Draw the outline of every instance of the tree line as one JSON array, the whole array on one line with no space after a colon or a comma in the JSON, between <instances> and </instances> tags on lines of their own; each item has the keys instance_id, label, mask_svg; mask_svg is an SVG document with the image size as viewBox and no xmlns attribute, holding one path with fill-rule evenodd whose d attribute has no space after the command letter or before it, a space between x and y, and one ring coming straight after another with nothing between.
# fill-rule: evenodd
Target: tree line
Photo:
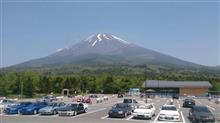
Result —
<instances>
[{"instance_id":1,"label":"tree line","mask_svg":"<svg viewBox=\"0 0 220 123\"><path fill-rule=\"evenodd\" d=\"M93 70L89 69L77 70L82 71L77 73L71 72L67 74L50 74L54 71L47 72L49 71L26 70L22 71L5 71L0 73L0 96L17 95L21 94L27 97L31 97L35 96L39 94L48 94L52 93L57 94L61 94L63 89L69 89L73 92L82 93L116 93L120 92L125 91L132 87L140 87L146 79L151 80L183 80L206 81L210 81L213 86L212 90L216 91L220 91L220 78L219 74L211 74L205 71L204 72L193 70L176 70L172 69L172 70L162 68L158 68L154 66L152 66L147 69L140 68L134 67L136 68L129 68L106 69L102 70L94 69Z\"/></svg>"}]
</instances>

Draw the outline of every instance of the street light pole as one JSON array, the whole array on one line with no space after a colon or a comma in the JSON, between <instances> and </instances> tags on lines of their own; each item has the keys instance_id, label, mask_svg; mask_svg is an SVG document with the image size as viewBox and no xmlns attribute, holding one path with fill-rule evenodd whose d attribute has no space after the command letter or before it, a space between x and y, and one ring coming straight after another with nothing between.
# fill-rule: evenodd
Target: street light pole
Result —
<instances>
[{"instance_id":1,"label":"street light pole","mask_svg":"<svg viewBox=\"0 0 220 123\"><path fill-rule=\"evenodd\" d=\"M145 73L144 77L145 81L145 101L147 104L147 90L146 92L147 84L146 86L147 82L146 84L147 80L146 82L147 78L147 65L145 65Z\"/></svg>"},{"instance_id":2,"label":"street light pole","mask_svg":"<svg viewBox=\"0 0 220 123\"><path fill-rule=\"evenodd\" d=\"M20 90L21 88L20 92L21 90L20 95L20 99L22 99L23 95L23 80L22 82L20 78L19 77L20 85Z\"/></svg>"}]
</instances>

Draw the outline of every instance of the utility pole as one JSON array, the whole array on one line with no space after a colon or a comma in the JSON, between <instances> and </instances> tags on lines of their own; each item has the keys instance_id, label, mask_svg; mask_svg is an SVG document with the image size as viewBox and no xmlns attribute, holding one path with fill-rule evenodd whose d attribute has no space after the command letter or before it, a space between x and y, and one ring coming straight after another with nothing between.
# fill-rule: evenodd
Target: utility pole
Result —
<instances>
[{"instance_id":1,"label":"utility pole","mask_svg":"<svg viewBox=\"0 0 220 123\"><path fill-rule=\"evenodd\" d=\"M23 97L23 80L22 82L19 76L20 86L20 99L24 98Z\"/></svg>"},{"instance_id":2,"label":"utility pole","mask_svg":"<svg viewBox=\"0 0 220 123\"><path fill-rule=\"evenodd\" d=\"M145 65L144 80L145 78L144 84L145 82L145 101L147 104L147 90L146 92L147 84L146 82L147 78L147 65Z\"/></svg>"}]
</instances>

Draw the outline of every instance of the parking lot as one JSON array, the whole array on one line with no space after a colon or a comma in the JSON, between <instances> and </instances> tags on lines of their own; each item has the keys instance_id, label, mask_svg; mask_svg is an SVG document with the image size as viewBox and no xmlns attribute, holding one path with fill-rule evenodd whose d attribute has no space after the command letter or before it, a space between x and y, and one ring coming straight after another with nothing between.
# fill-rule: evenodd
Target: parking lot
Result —
<instances>
[{"instance_id":1,"label":"parking lot","mask_svg":"<svg viewBox=\"0 0 220 123\"><path fill-rule=\"evenodd\" d=\"M81 123L125 123L144 122L148 123L155 122L159 123L163 121L158 121L159 114L158 114L162 105L167 104L169 103L171 99L169 98L162 98L158 97L148 100L148 102L153 102L156 108L156 115L150 120L145 120L147 119L142 120L138 119L134 119L132 115L127 116L129 117L123 118L109 118L108 116L108 112L115 103L122 102L124 98L110 97L109 100L102 103L98 103L94 102L93 104L89 104L89 109L87 113L80 114L76 116L66 117L64 117L56 115L43 116L39 115L10 115L0 114L1 122L2 123L59 123L63 122L68 123L72 122ZM214 113L216 118L216 122L220 122L219 120L220 109L220 105L206 99L195 99L196 103L196 105L205 105ZM179 99L174 99L174 104L177 108L179 111L182 123L190 123L190 121L188 118L189 108L184 108L182 107L183 99L181 98ZM136 101L140 101L144 99L138 98L140 97L135 97Z\"/></svg>"}]
</instances>

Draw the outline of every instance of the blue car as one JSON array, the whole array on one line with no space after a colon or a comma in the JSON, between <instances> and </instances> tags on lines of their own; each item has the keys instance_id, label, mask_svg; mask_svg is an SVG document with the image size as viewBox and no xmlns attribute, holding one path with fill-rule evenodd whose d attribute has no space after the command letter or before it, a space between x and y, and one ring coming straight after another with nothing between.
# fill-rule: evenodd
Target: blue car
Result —
<instances>
[{"instance_id":1,"label":"blue car","mask_svg":"<svg viewBox=\"0 0 220 123\"><path fill-rule=\"evenodd\" d=\"M36 102L26 107L23 107L23 108L19 110L19 114L26 115L38 114L39 110L42 108L46 107L48 104L45 102Z\"/></svg>"},{"instance_id":2,"label":"blue car","mask_svg":"<svg viewBox=\"0 0 220 123\"><path fill-rule=\"evenodd\" d=\"M32 104L32 102L20 102L16 103L16 104L12 106L8 106L8 107L4 109L4 113L7 114L18 114L18 110L22 109L22 108Z\"/></svg>"}]
</instances>

